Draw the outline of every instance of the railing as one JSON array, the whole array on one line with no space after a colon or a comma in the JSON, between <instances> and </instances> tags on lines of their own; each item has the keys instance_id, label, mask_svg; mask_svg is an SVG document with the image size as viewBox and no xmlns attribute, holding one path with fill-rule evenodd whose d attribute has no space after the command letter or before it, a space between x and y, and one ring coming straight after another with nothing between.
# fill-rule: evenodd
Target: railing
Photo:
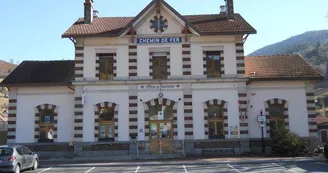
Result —
<instances>
[{"instance_id":1,"label":"railing","mask_svg":"<svg viewBox=\"0 0 328 173\"><path fill-rule=\"evenodd\" d=\"M149 141L137 141L137 155L150 154L185 154L184 151L184 141L182 140L153 140Z\"/></svg>"}]
</instances>

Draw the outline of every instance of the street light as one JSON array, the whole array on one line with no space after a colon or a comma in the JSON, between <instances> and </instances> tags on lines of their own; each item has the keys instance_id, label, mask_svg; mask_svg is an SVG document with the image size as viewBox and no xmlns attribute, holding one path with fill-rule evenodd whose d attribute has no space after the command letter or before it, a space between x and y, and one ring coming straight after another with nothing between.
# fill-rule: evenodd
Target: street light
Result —
<instances>
[{"instance_id":1,"label":"street light","mask_svg":"<svg viewBox=\"0 0 328 173\"><path fill-rule=\"evenodd\" d=\"M260 115L258 115L258 121L260 124L262 136L262 142L261 140L262 144L262 153L266 152L265 151L264 144L264 133L263 129L265 125L266 120L266 116L264 116L262 110L260 111Z\"/></svg>"}]
</instances>

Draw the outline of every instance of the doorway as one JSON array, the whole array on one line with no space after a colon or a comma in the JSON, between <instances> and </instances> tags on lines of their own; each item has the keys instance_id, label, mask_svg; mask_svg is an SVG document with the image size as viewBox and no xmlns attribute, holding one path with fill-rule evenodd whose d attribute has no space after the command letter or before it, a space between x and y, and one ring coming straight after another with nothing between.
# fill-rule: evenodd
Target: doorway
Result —
<instances>
[{"instance_id":1,"label":"doorway","mask_svg":"<svg viewBox=\"0 0 328 173\"><path fill-rule=\"evenodd\" d=\"M150 107L149 111L150 115L150 123L149 121L150 133L149 139L150 145L150 152L152 153L156 153L160 154L165 153L169 153L173 152L173 110L171 106L163 105L156 105L151 107Z\"/></svg>"}]
</instances>

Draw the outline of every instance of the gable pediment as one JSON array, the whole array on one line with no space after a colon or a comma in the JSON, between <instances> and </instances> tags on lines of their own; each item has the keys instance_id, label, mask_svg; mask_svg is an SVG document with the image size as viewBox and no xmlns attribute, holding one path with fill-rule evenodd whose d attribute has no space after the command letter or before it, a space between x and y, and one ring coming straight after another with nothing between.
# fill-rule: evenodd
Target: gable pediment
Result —
<instances>
[{"instance_id":1,"label":"gable pediment","mask_svg":"<svg viewBox=\"0 0 328 173\"><path fill-rule=\"evenodd\" d=\"M137 35L166 35L181 34L183 30L187 27L189 33L192 33L198 35L200 34L185 20L183 18L179 13L163 0L154 0L143 10L131 21L123 32L121 32L120 36L128 35L132 29L137 32Z\"/></svg>"}]
</instances>

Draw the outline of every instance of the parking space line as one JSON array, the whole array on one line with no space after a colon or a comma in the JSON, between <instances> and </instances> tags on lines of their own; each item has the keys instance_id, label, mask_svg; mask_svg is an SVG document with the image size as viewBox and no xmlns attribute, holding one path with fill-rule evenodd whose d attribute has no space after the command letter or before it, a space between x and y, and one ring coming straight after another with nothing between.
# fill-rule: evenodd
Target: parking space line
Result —
<instances>
[{"instance_id":1,"label":"parking space line","mask_svg":"<svg viewBox=\"0 0 328 173\"><path fill-rule=\"evenodd\" d=\"M229 164L226 165L229 166L231 168L235 171L239 173L243 173L241 172L240 171Z\"/></svg>"},{"instance_id":2,"label":"parking space line","mask_svg":"<svg viewBox=\"0 0 328 173\"><path fill-rule=\"evenodd\" d=\"M41 173L46 171L52 169L52 167L48 167L50 168L47 168L37 173Z\"/></svg>"},{"instance_id":3,"label":"parking space line","mask_svg":"<svg viewBox=\"0 0 328 173\"><path fill-rule=\"evenodd\" d=\"M185 165L183 165L183 167L185 171L185 173L189 173L188 172Z\"/></svg>"},{"instance_id":4,"label":"parking space line","mask_svg":"<svg viewBox=\"0 0 328 173\"><path fill-rule=\"evenodd\" d=\"M87 171L84 173L88 173L94 169L96 168L94 167L91 168Z\"/></svg>"},{"instance_id":5,"label":"parking space line","mask_svg":"<svg viewBox=\"0 0 328 173\"><path fill-rule=\"evenodd\" d=\"M328 164L320 162L317 162L317 164L319 164L323 165L328 166Z\"/></svg>"},{"instance_id":6,"label":"parking space line","mask_svg":"<svg viewBox=\"0 0 328 173\"><path fill-rule=\"evenodd\" d=\"M138 166L135 172L136 173L137 173L140 168L140 166Z\"/></svg>"},{"instance_id":7,"label":"parking space line","mask_svg":"<svg viewBox=\"0 0 328 173\"><path fill-rule=\"evenodd\" d=\"M299 173L293 170L291 170L286 167L279 165L275 163L271 163L274 165L281 168L281 169L285 169L285 170L295 173Z\"/></svg>"}]
</instances>

